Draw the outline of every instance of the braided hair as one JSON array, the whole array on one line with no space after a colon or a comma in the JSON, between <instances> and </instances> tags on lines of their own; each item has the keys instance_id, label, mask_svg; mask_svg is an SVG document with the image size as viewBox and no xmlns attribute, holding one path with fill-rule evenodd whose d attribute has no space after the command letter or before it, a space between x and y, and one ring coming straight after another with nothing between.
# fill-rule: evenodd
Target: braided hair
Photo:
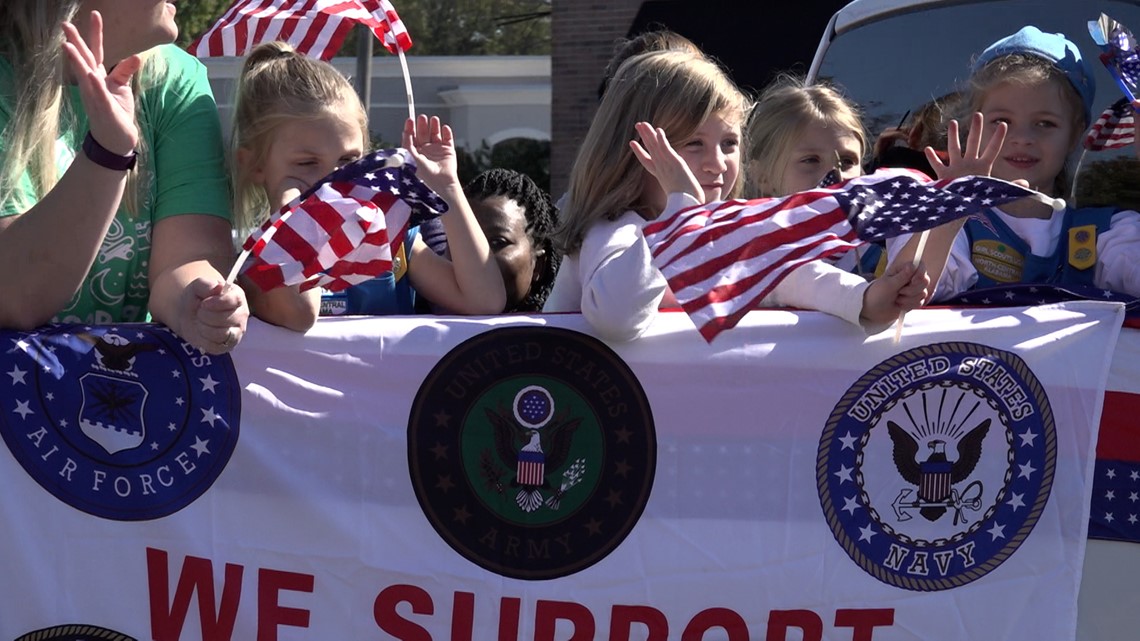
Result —
<instances>
[{"instance_id":1,"label":"braided hair","mask_svg":"<svg viewBox=\"0 0 1140 641\"><path fill-rule=\"evenodd\" d=\"M503 311L507 313L520 312L537 312L541 310L552 288L561 260L561 255L556 251L550 236L556 224L554 208L549 196L527 175L510 169L494 168L479 174L467 184L464 191L469 201L481 200L497 196L503 196L519 204L525 212L526 222L525 231L535 249L536 256L535 275L527 294L519 303Z\"/></svg>"}]
</instances>

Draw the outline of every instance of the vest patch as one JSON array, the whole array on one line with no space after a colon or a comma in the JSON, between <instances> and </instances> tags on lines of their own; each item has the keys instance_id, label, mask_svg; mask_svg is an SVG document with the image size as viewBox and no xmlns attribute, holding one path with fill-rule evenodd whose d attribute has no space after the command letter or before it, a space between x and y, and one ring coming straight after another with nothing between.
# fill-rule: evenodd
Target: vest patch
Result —
<instances>
[{"instance_id":1,"label":"vest patch","mask_svg":"<svg viewBox=\"0 0 1140 641\"><path fill-rule=\"evenodd\" d=\"M997 240L978 240L973 243L971 250L971 261L980 274L992 280L1003 283L1013 283L1020 282L1026 261L1023 255L1005 243Z\"/></svg>"},{"instance_id":2,"label":"vest patch","mask_svg":"<svg viewBox=\"0 0 1140 641\"><path fill-rule=\"evenodd\" d=\"M1071 228L1068 233L1068 263L1076 269L1084 270L1094 266L1097 260L1096 243L1097 239L1096 226L1091 224Z\"/></svg>"}]
</instances>

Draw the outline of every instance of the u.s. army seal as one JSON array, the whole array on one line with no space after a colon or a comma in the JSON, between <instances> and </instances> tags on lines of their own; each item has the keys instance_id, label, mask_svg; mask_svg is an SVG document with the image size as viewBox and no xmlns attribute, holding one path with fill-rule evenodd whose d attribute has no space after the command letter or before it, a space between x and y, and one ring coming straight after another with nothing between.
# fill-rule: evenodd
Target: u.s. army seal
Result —
<instances>
[{"instance_id":1,"label":"u.s. army seal","mask_svg":"<svg viewBox=\"0 0 1140 641\"><path fill-rule=\"evenodd\" d=\"M637 522L648 499L655 471L656 443L653 419L645 394L629 367L603 343L583 333L551 327L515 326L489 330L455 347L438 362L420 387L409 418L408 453L413 486L422 509L441 537L464 558L501 575L521 579L549 579L575 573L601 560L619 545Z\"/></svg>"}]
</instances>

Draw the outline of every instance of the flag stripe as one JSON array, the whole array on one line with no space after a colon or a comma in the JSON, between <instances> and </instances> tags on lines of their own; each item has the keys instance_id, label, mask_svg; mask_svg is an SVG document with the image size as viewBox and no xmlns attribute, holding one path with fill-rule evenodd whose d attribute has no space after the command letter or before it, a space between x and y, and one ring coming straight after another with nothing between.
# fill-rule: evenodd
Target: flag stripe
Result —
<instances>
[{"instance_id":1,"label":"flag stripe","mask_svg":"<svg viewBox=\"0 0 1140 641\"><path fill-rule=\"evenodd\" d=\"M413 43L391 2L371 0L236 0L224 14L201 36L188 49L198 57L246 55L257 44L277 40L288 42L301 53L327 60L336 54L352 27L357 23L366 25L390 52L406 51Z\"/></svg>"}]
</instances>

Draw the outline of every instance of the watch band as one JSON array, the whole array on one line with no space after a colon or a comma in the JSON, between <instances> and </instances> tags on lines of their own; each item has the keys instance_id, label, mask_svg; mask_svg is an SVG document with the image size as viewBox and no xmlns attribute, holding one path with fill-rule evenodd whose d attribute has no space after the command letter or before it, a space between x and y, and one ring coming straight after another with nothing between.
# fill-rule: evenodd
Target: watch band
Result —
<instances>
[{"instance_id":1,"label":"watch band","mask_svg":"<svg viewBox=\"0 0 1140 641\"><path fill-rule=\"evenodd\" d=\"M105 148L88 132L83 142L82 147L84 154L93 162L105 168L117 171L128 171L134 168L137 162L137 154L133 150L127 155L119 155Z\"/></svg>"}]
</instances>

